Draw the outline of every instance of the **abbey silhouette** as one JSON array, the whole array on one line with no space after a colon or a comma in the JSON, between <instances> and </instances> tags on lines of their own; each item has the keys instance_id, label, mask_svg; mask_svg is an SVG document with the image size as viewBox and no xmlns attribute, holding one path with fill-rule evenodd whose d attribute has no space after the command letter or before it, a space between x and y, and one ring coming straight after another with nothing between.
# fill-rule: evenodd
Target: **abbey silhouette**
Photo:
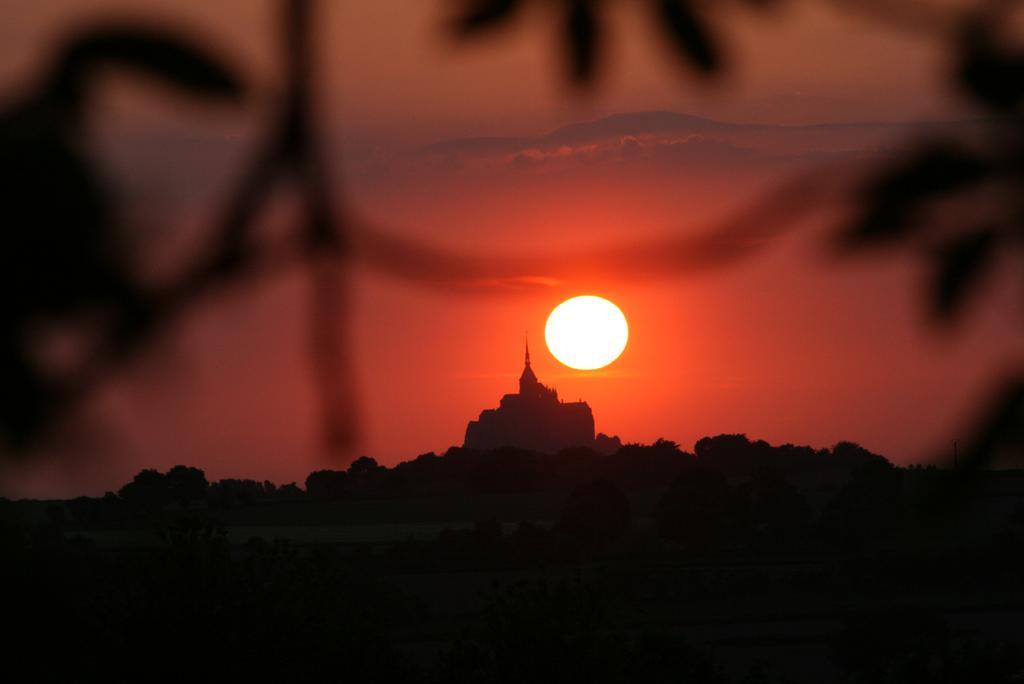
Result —
<instances>
[{"instance_id":1,"label":"abbey silhouette","mask_svg":"<svg viewBox=\"0 0 1024 684\"><path fill-rule=\"evenodd\" d=\"M559 399L556 390L541 384L531 367L528 341L525 350L525 365L519 380L519 393L503 395L498 408L483 410L477 420L468 423L463 447L487 450L503 447L513 447L540 452L553 453L568 447L586 446L602 451L619 447L619 438L609 438L602 434L595 439L593 411L585 401L564 402Z\"/></svg>"}]
</instances>

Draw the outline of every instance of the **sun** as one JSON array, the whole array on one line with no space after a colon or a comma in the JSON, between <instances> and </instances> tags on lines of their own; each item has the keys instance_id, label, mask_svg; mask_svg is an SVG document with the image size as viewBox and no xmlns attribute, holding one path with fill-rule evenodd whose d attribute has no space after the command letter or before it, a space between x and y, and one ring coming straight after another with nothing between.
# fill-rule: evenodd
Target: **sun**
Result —
<instances>
[{"instance_id":1,"label":"sun","mask_svg":"<svg viewBox=\"0 0 1024 684\"><path fill-rule=\"evenodd\" d=\"M545 339L549 350L556 359L568 367L581 370L591 370L605 367L619 357L625 348L628 340L628 325L622 311L612 302L604 298L590 295L572 297L558 305L549 315L545 328Z\"/></svg>"}]
</instances>

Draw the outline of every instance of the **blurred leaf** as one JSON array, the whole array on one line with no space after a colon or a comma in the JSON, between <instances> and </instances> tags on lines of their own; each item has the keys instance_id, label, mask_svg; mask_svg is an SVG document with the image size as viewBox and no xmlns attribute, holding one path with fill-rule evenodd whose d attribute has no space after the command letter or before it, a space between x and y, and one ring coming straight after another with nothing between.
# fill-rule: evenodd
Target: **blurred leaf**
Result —
<instances>
[{"instance_id":1,"label":"blurred leaf","mask_svg":"<svg viewBox=\"0 0 1024 684\"><path fill-rule=\"evenodd\" d=\"M688 0L658 0L656 4L658 15L671 42L677 50L680 57L685 63L694 66L703 73L711 74L720 68L719 52L710 33L695 13Z\"/></svg>"},{"instance_id":2,"label":"blurred leaf","mask_svg":"<svg viewBox=\"0 0 1024 684\"><path fill-rule=\"evenodd\" d=\"M122 243L112 224L107 188L102 185L90 159L81 152L74 137L53 109L32 101L0 115L0 202L3 206L5 230L0 233L0 304L5 320L16 326L40 313L65 314L107 300L118 286Z\"/></svg>"},{"instance_id":3,"label":"blurred leaf","mask_svg":"<svg viewBox=\"0 0 1024 684\"><path fill-rule=\"evenodd\" d=\"M938 268L933 291L933 312L938 318L951 319L959 310L972 286L976 285L983 272L992 262L996 244L996 235L987 229L959 237L947 244L937 256Z\"/></svg>"},{"instance_id":4,"label":"blurred leaf","mask_svg":"<svg viewBox=\"0 0 1024 684\"><path fill-rule=\"evenodd\" d=\"M46 426L55 409L55 400L46 383L35 370L17 347L16 342L8 330L3 329L4 338L0 343L0 371L4 380L0 388L0 453L6 453L2 446L18 448L25 447L38 437Z\"/></svg>"},{"instance_id":5,"label":"blurred leaf","mask_svg":"<svg viewBox=\"0 0 1024 684\"><path fill-rule=\"evenodd\" d=\"M929 200L966 188L985 178L992 171L987 161L961 148L945 143L934 143L918 151L909 159L881 173L868 187L862 200L863 212L843 234L847 248L880 241L905 239L914 228L913 213Z\"/></svg>"},{"instance_id":6,"label":"blurred leaf","mask_svg":"<svg viewBox=\"0 0 1024 684\"><path fill-rule=\"evenodd\" d=\"M501 24L510 20L521 4L521 0L471 0L465 4L464 10L458 14L453 23L453 27L456 33L462 35L468 35L475 34L483 30L495 28Z\"/></svg>"},{"instance_id":7,"label":"blurred leaf","mask_svg":"<svg viewBox=\"0 0 1024 684\"><path fill-rule=\"evenodd\" d=\"M598 24L596 16L589 0L570 0L567 12L565 27L570 74L573 80L582 83L586 83L592 78L596 61L598 33Z\"/></svg>"},{"instance_id":8,"label":"blurred leaf","mask_svg":"<svg viewBox=\"0 0 1024 684\"><path fill-rule=\"evenodd\" d=\"M980 100L997 109L1012 109L1024 99L1024 55L1008 53L999 49L994 43L993 32L988 25L974 22L968 25L964 38L963 60L960 66L959 79L963 87Z\"/></svg>"},{"instance_id":9,"label":"blurred leaf","mask_svg":"<svg viewBox=\"0 0 1024 684\"><path fill-rule=\"evenodd\" d=\"M226 66L203 47L165 30L139 26L108 26L81 35L67 48L59 60L51 85L54 92L77 103L82 96L84 87L98 68L110 65L135 69L199 96L235 98L241 97L244 89L241 80Z\"/></svg>"}]
</instances>

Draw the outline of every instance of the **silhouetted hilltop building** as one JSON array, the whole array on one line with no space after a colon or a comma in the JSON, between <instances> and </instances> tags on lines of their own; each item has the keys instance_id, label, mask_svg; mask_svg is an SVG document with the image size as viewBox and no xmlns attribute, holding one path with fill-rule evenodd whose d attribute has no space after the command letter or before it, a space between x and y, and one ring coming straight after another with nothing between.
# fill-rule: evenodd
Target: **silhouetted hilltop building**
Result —
<instances>
[{"instance_id":1,"label":"silhouetted hilltop building","mask_svg":"<svg viewBox=\"0 0 1024 684\"><path fill-rule=\"evenodd\" d=\"M556 390L540 383L531 367L528 343L525 352L525 366L519 380L519 394L505 394L500 401L499 408L483 410L478 419L468 424L464 444L466 448L488 450L504 447L513 447L541 452L553 453L568 447L595 447L594 420L591 409L585 401L565 402L559 400ZM604 440L619 440L599 435Z\"/></svg>"}]
</instances>

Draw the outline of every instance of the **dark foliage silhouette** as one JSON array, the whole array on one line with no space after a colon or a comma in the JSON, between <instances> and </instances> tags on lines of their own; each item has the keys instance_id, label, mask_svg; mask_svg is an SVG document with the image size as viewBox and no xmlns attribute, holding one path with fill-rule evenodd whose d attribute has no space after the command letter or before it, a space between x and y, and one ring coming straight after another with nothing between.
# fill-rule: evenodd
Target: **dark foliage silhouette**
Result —
<instances>
[{"instance_id":1,"label":"dark foliage silhouette","mask_svg":"<svg viewBox=\"0 0 1024 684\"><path fill-rule=\"evenodd\" d=\"M209 486L203 471L196 468L178 465L172 468L165 474L152 469L142 470L132 481L120 489L119 496L128 508L137 511L155 512L171 504L179 508L186 508L201 503L206 504Z\"/></svg>"},{"instance_id":2,"label":"dark foliage silhouette","mask_svg":"<svg viewBox=\"0 0 1024 684\"><path fill-rule=\"evenodd\" d=\"M871 541L888 537L901 523L904 512L902 502L903 472L886 462L865 464L853 472L850 479L829 503L822 514L821 527L826 538L836 543L855 547L864 545Z\"/></svg>"},{"instance_id":3,"label":"dark foliage silhouette","mask_svg":"<svg viewBox=\"0 0 1024 684\"><path fill-rule=\"evenodd\" d=\"M956 320L972 297L977 297L1006 256L1015 260L1018 268L1024 256L1024 228L1020 169L1024 154L1024 93L1020 77L1024 70L1024 51L1011 44L1004 28L1013 3L995 2L968 13L958 27L953 44L957 84L982 112L984 127L975 139L944 138L926 141L899 161L883 169L862 189L859 206L850 225L842 232L842 240L850 252L882 247L909 250L930 265L929 306L934 317L943 323ZM1020 368L1010 368L997 388L993 399L968 447L967 469L991 463L1000 456L1024 448L1024 375Z\"/></svg>"},{"instance_id":4,"label":"dark foliage silhouette","mask_svg":"<svg viewBox=\"0 0 1024 684\"><path fill-rule=\"evenodd\" d=\"M271 501L283 501L292 500L304 494L294 482L280 486L268 481L261 482L252 480L230 479L225 479L211 483L207 495L210 506L214 508L227 508Z\"/></svg>"},{"instance_id":5,"label":"dark foliage silhouette","mask_svg":"<svg viewBox=\"0 0 1024 684\"><path fill-rule=\"evenodd\" d=\"M744 532L748 539L747 543L758 549L772 551L797 549L804 545L811 528L812 510L804 494L796 487L786 480L784 475L772 467L763 467L754 473L749 481L740 485L737 492L746 518Z\"/></svg>"},{"instance_id":6,"label":"dark foliage silhouette","mask_svg":"<svg viewBox=\"0 0 1024 684\"><path fill-rule=\"evenodd\" d=\"M5 379L0 393L0 430L12 444L20 445L33 438L72 397L71 384L86 379L59 377L32 355L34 326L38 327L41 318L71 324L106 319L111 353L128 349L151 326L155 300L132 272L126 251L128 237L123 226L116 225L109 189L103 186L84 148L84 121L100 76L111 67L138 71L194 97L210 99L238 99L244 91L238 79L215 58L187 39L150 27L106 27L83 32L59 53L35 92L0 115L0 199L6 216L0 249L0 305L5 323L0 348L0 368Z\"/></svg>"},{"instance_id":7,"label":"dark foliage silhouette","mask_svg":"<svg viewBox=\"0 0 1024 684\"><path fill-rule=\"evenodd\" d=\"M305 479L305 490L310 497L321 499L338 499L345 495L348 489L348 474L343 471L322 470L313 472Z\"/></svg>"},{"instance_id":8,"label":"dark foliage silhouette","mask_svg":"<svg viewBox=\"0 0 1024 684\"><path fill-rule=\"evenodd\" d=\"M100 66L127 68L150 73L198 97L237 97L243 92L238 79L217 60L181 37L140 26L96 29L73 38L28 102L0 116L0 178L13 229L5 231L3 300L5 327L1 352L5 381L0 416L5 437L16 446L38 438L65 409L107 373L110 367L133 353L160 327L172 321L218 285L277 268L299 258L309 263L313 276L310 347L321 394L327 443L335 448L349 443L354 427L347 392L341 317L344 312L343 282L337 257L343 253L334 200L329 198L323 160L313 140L310 83L309 1L296 0L284 3L284 52L289 84L275 124L210 239L208 248L176 281L160 288L144 287L130 271L123 230L113 224L107 193L100 185L94 167L81 148L80 121L89 104L86 96ZM304 220L295 242L276 247L272 255L260 254L250 235L251 227L275 184L288 176L297 180L305 207ZM32 333L40 318L63 327L62 334L82 334L81 326L100 320L99 340L83 351L75 367L55 373L30 355Z\"/></svg>"},{"instance_id":9,"label":"dark foliage silhouette","mask_svg":"<svg viewBox=\"0 0 1024 684\"><path fill-rule=\"evenodd\" d=\"M699 506L703 498L709 506L728 508L737 518L769 535L775 526L799 529L809 520L808 504L789 478L798 477L835 483L839 488L836 498L869 511L886 509L869 515L882 522L901 498L903 472L884 458L850 442L840 442L830 450L788 445L775 446L740 435L722 435L699 439L696 456L680 450L674 442L660 439L651 445L627 444L611 455L584 448L567 449L554 455L507 448L486 452L453 447L443 455L425 454L388 468L365 456L353 461L346 470L317 470L306 477L304 490L293 483L280 486L268 481L229 479L208 482L202 469L178 465L163 473L153 469L144 469L117 491L100 498L79 497L66 502L74 518L85 521L97 516L149 515L160 512L207 508L218 509L301 500L349 501L440 496L468 496L561 491L568 498L560 514L562 532L582 538L612 540L631 528L632 511L625 491L667 491L665 504L676 494L683 506ZM931 468L937 482L944 481L952 472ZM697 498L681 493L692 488L702 493Z\"/></svg>"},{"instance_id":10,"label":"dark foliage silhouette","mask_svg":"<svg viewBox=\"0 0 1024 684\"><path fill-rule=\"evenodd\" d=\"M702 467L696 467L687 471L675 480L659 502L656 511L658 529L664 537L700 552L720 550L734 541L738 533L741 516L740 501L724 475L717 471Z\"/></svg>"},{"instance_id":11,"label":"dark foliage silhouette","mask_svg":"<svg viewBox=\"0 0 1024 684\"><path fill-rule=\"evenodd\" d=\"M629 502L624 493L607 480L599 480L576 487L570 495L557 526L558 530L578 540L587 548L600 548L616 541L628 531L632 522Z\"/></svg>"},{"instance_id":12,"label":"dark foliage silhouette","mask_svg":"<svg viewBox=\"0 0 1024 684\"><path fill-rule=\"evenodd\" d=\"M682 64L698 74L710 76L720 71L724 60L723 50L710 25L706 5L688 0L650 0L641 3L666 41L671 52L678 57ZM554 4L558 11L567 72L572 80L582 84L590 84L597 75L606 26L602 16L601 3L595 0L560 0ZM469 37L498 28L514 20L530 0L466 0L452 24L455 35L461 38ZM741 0L735 4L761 8L775 4L774 0Z\"/></svg>"},{"instance_id":13,"label":"dark foliage silhouette","mask_svg":"<svg viewBox=\"0 0 1024 684\"><path fill-rule=\"evenodd\" d=\"M137 474L131 483L126 484L119 492L119 496L128 508L134 511L152 512L160 509L168 503L166 476L153 469L146 469Z\"/></svg>"},{"instance_id":14,"label":"dark foliage silhouette","mask_svg":"<svg viewBox=\"0 0 1024 684\"><path fill-rule=\"evenodd\" d=\"M458 449L386 469L365 457L325 483L362 479L358 488L325 493L245 480L207 481L201 470L179 466L165 473L144 470L117 494L60 502L0 501L0 598L15 632L5 643L33 663L39 680L166 681L197 676L256 681L396 681L763 682L814 681L889 682L1013 682L1024 669L1017 637L999 636L1023 594L1024 546L1013 509L996 522L924 540L905 513L923 476L959 474L935 467L901 469L849 442L820 451L789 445L774 447L736 434L706 438L696 458L669 442L626 446L611 456L579 451L552 456L510 452L534 466L534 475L496 497L493 482L510 468L507 462ZM390 514L410 502L475 498L478 521L425 536L356 546L324 540L297 542L273 538L283 527L271 527L244 542L255 518L280 525L308 505L317 527L333 506L345 516L373 505ZM559 503L538 521L513 522L499 500L533 501L539 491L551 491ZM1016 490L1019 473L991 473L992 496L975 488L972 503L985 504ZM628 487L593 478L594 472L620 472L623 461L634 462L642 474ZM110 547L108 532L150 540L142 545ZM818 652L804 663L815 675L792 669L792 653ZM761 655L754 661L734 657L745 650ZM756 459L762 462L749 476L740 474ZM406 466L421 468L410 481Z\"/></svg>"},{"instance_id":15,"label":"dark foliage silhouette","mask_svg":"<svg viewBox=\"0 0 1024 684\"><path fill-rule=\"evenodd\" d=\"M366 578L355 576L327 556L302 553L282 544L251 544L240 556L231 553L222 536L205 523L184 521L168 528L162 550L133 559L106 559L86 549L63 548L44 553L32 552L28 561L3 568L6 616L21 627L6 644L33 666L32 678L41 681L180 681L191 678L257 681L315 681L343 666L345 678L366 681L404 681L408 667L390 639L391 619L416 620L417 607ZM62 657L54 657L50 650L59 643Z\"/></svg>"}]
</instances>

